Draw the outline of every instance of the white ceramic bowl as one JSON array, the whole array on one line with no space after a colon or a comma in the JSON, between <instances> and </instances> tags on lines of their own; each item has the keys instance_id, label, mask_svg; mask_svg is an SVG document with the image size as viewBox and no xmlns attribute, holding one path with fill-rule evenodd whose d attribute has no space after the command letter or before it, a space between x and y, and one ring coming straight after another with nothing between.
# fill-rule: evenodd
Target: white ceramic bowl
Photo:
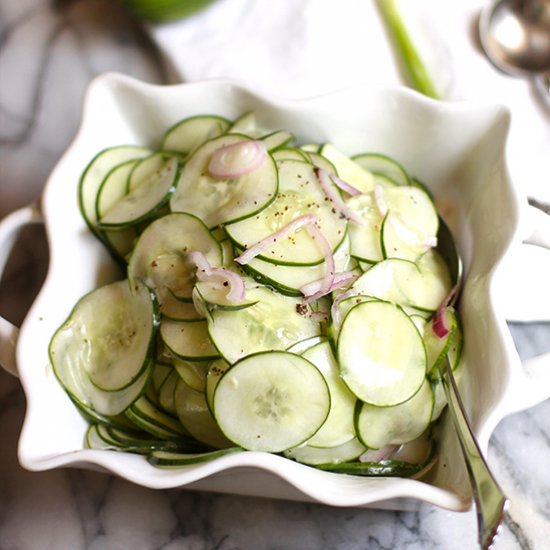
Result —
<instances>
[{"instance_id":1,"label":"white ceramic bowl","mask_svg":"<svg viewBox=\"0 0 550 550\"><path fill-rule=\"evenodd\" d=\"M411 509L423 501L453 510L467 510L472 500L464 466L450 418L444 419L438 464L426 480L358 478L322 472L273 455L258 453L233 454L208 463L167 471L150 466L142 456L82 448L86 424L59 385L48 363L47 349L50 338L80 296L116 276L110 258L86 227L77 207L77 183L82 170L95 153L108 146L133 143L156 148L165 129L181 118L198 113L217 113L231 118L253 109L262 123L292 130L301 141L331 142L346 152L376 151L394 156L433 190L455 235L464 262L466 279L460 307L465 335L463 396L482 449L486 449L490 434L504 415L543 400L550 392L550 384L535 394L517 355L502 314L494 298L501 261L523 238L519 222L523 201L507 177L505 147L509 118L505 109L495 106L434 102L406 89L358 87L298 102L267 98L228 82L206 82L165 87L145 84L121 75L107 74L93 81L86 98L81 130L51 175L42 198L41 213L30 207L13 214L0 224L0 249L4 256L18 228L43 214L50 246L50 267L44 286L23 323L16 346L16 365L29 404L19 444L19 462L32 471L68 466L104 469L143 486L158 488L183 487L251 495L314 501L339 506L369 506ZM0 360L11 369L17 330L0 318Z\"/></svg>"}]
</instances>

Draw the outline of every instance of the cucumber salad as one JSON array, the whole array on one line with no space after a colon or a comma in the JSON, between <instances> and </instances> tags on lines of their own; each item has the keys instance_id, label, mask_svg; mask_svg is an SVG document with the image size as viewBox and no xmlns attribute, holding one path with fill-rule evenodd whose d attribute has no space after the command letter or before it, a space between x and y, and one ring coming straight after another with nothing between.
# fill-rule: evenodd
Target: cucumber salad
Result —
<instances>
[{"instance_id":1,"label":"cucumber salad","mask_svg":"<svg viewBox=\"0 0 550 550\"><path fill-rule=\"evenodd\" d=\"M431 193L395 160L374 152L345 153L332 144L298 143L289 130L260 127L253 111L231 120L215 115L192 116L169 128L156 149L126 144L101 150L84 169L78 188L79 207L88 227L122 266L121 278L83 296L50 340L49 355L56 377L89 424L84 444L89 448L139 453L158 467L183 467L235 452L269 452L321 469L356 475L418 476L433 464L437 455L432 439L433 427L446 405L438 368L447 356L454 370L460 365L462 330L451 301L456 281L439 243L450 235L436 209Z\"/></svg>"}]
</instances>

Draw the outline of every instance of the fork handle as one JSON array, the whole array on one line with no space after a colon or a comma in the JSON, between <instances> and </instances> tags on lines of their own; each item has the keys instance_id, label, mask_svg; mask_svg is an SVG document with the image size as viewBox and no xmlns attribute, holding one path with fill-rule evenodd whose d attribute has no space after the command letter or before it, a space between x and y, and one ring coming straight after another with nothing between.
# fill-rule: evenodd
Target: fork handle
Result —
<instances>
[{"instance_id":1,"label":"fork handle","mask_svg":"<svg viewBox=\"0 0 550 550\"><path fill-rule=\"evenodd\" d=\"M489 549L503 519L508 500L493 476L475 438L464 407L448 358L446 358L445 366L441 365L441 377L446 397L462 450L471 484L477 512L478 530L478 537L481 548Z\"/></svg>"}]
</instances>

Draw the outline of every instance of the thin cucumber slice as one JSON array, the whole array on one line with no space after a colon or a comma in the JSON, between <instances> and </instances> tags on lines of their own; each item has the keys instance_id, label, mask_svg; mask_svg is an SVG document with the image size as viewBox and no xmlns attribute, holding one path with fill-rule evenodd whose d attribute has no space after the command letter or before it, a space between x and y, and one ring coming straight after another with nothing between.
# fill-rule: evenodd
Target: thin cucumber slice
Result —
<instances>
[{"instance_id":1,"label":"thin cucumber slice","mask_svg":"<svg viewBox=\"0 0 550 550\"><path fill-rule=\"evenodd\" d=\"M362 193L366 193L372 191L375 185L375 179L372 173L364 168L358 163L331 144L327 143L322 146L319 152L323 156L330 161L337 171L337 175L342 179Z\"/></svg>"},{"instance_id":2,"label":"thin cucumber slice","mask_svg":"<svg viewBox=\"0 0 550 550\"><path fill-rule=\"evenodd\" d=\"M330 412L324 424L308 442L308 446L319 447L335 447L351 441L355 437L354 418L354 411L357 399L340 378L339 366L334 356L330 343L325 341L306 350L301 355L315 365L323 375L328 386L331 400Z\"/></svg>"},{"instance_id":3,"label":"thin cucumber slice","mask_svg":"<svg viewBox=\"0 0 550 550\"><path fill-rule=\"evenodd\" d=\"M319 153L312 152L308 152L307 155L308 161L312 163L315 166L324 170L330 174L336 174L337 170L333 163L323 155Z\"/></svg>"},{"instance_id":4,"label":"thin cucumber slice","mask_svg":"<svg viewBox=\"0 0 550 550\"><path fill-rule=\"evenodd\" d=\"M161 163L158 168L143 179L138 180L124 197L115 203L98 221L98 227L104 229L122 227L139 223L150 218L166 204L177 187L180 175L180 163L174 156ZM149 161L157 165L157 156Z\"/></svg>"},{"instance_id":5,"label":"thin cucumber slice","mask_svg":"<svg viewBox=\"0 0 550 550\"><path fill-rule=\"evenodd\" d=\"M125 412L117 413L113 415L105 415L98 412L89 406L85 405L76 399L69 392L68 394L70 399L82 415L91 423L97 423L121 429L127 430L140 431L139 427L135 426L126 416Z\"/></svg>"},{"instance_id":6,"label":"thin cucumber slice","mask_svg":"<svg viewBox=\"0 0 550 550\"><path fill-rule=\"evenodd\" d=\"M106 427L100 424L94 425L96 432L87 433L86 438L86 442L90 448L97 448L121 451L126 450L118 440L113 438ZM135 452L140 452L136 450ZM103 446L101 446L103 442Z\"/></svg>"},{"instance_id":7,"label":"thin cucumber slice","mask_svg":"<svg viewBox=\"0 0 550 550\"><path fill-rule=\"evenodd\" d=\"M170 374L165 380L158 390L157 392L156 401L161 408L166 412L174 416L176 415L176 412L174 402L174 394L176 382L179 378L179 375L174 368Z\"/></svg>"},{"instance_id":8,"label":"thin cucumber slice","mask_svg":"<svg viewBox=\"0 0 550 550\"><path fill-rule=\"evenodd\" d=\"M288 146L295 140L294 136L291 132L284 130L277 130L261 137L261 139L265 144L267 150L271 152L275 151L280 148Z\"/></svg>"},{"instance_id":9,"label":"thin cucumber slice","mask_svg":"<svg viewBox=\"0 0 550 550\"><path fill-rule=\"evenodd\" d=\"M295 137L290 131L282 129L274 131L259 125L254 112L247 112L237 119L229 129L227 133L236 134L243 134L255 139L260 139L264 141L268 151L274 151L278 149L289 145L294 141Z\"/></svg>"},{"instance_id":10,"label":"thin cucumber slice","mask_svg":"<svg viewBox=\"0 0 550 550\"><path fill-rule=\"evenodd\" d=\"M206 320L185 322L163 319L160 325L160 335L164 343L171 352L179 358L191 360L209 360L217 358L219 354L210 337Z\"/></svg>"},{"instance_id":11,"label":"thin cucumber slice","mask_svg":"<svg viewBox=\"0 0 550 550\"><path fill-rule=\"evenodd\" d=\"M449 351L457 330L457 319L453 308L446 308L444 312L436 314L445 317L443 322L449 332L444 336L438 336L434 330L434 326L435 316L428 322L424 325L422 333L427 353L427 368L428 376L432 376L436 371L439 371L439 366L444 360Z\"/></svg>"},{"instance_id":12,"label":"thin cucumber slice","mask_svg":"<svg viewBox=\"0 0 550 550\"><path fill-rule=\"evenodd\" d=\"M73 383L84 382L82 390L87 392L85 379L104 392L115 392L130 387L150 365L153 355L153 348L158 322L158 311L149 288L141 286L135 294L131 294L127 280L122 280L95 289L79 300L68 318L56 332L50 344L49 353L55 373L63 384L74 390Z\"/></svg>"},{"instance_id":13,"label":"thin cucumber slice","mask_svg":"<svg viewBox=\"0 0 550 550\"><path fill-rule=\"evenodd\" d=\"M313 336L315 337L308 338L290 346L286 351L300 355L301 355L307 350L312 347L327 340L325 336Z\"/></svg>"},{"instance_id":14,"label":"thin cucumber slice","mask_svg":"<svg viewBox=\"0 0 550 550\"><path fill-rule=\"evenodd\" d=\"M175 441L156 439L151 439L150 436L141 437L113 428L102 426L98 426L98 434L106 441L119 448L119 450L141 454L148 454L152 452L198 452L203 450L197 442L183 435L179 441Z\"/></svg>"},{"instance_id":15,"label":"thin cucumber slice","mask_svg":"<svg viewBox=\"0 0 550 550\"><path fill-rule=\"evenodd\" d=\"M208 407L204 393L195 390L191 388L180 378L176 384L174 396L175 407L178 417L183 425L194 438L208 446L216 449L233 447L233 443L227 439L220 429Z\"/></svg>"},{"instance_id":16,"label":"thin cucumber slice","mask_svg":"<svg viewBox=\"0 0 550 550\"><path fill-rule=\"evenodd\" d=\"M261 128L257 122L256 115L252 110L244 113L235 120L232 123L226 133L237 134L243 134L251 137L256 138L266 133L266 130Z\"/></svg>"},{"instance_id":17,"label":"thin cucumber slice","mask_svg":"<svg viewBox=\"0 0 550 550\"><path fill-rule=\"evenodd\" d=\"M437 459L436 447L432 442L428 455L422 460L416 463L403 460L388 459L376 462L360 462L360 461L324 464L316 466L320 470L359 476L380 477L393 477L418 478L428 471L435 463Z\"/></svg>"},{"instance_id":18,"label":"thin cucumber slice","mask_svg":"<svg viewBox=\"0 0 550 550\"><path fill-rule=\"evenodd\" d=\"M105 177L98 191L96 198L96 219L98 220L102 218L110 208L125 196L127 192L128 183L128 179L133 169L139 161L139 159L132 159L114 167Z\"/></svg>"},{"instance_id":19,"label":"thin cucumber slice","mask_svg":"<svg viewBox=\"0 0 550 550\"><path fill-rule=\"evenodd\" d=\"M275 198L278 188L278 175L275 163L269 153L258 168L239 177L223 180L214 178L207 169L213 153L222 147L244 143L251 139L247 136L228 134L206 142L189 158L182 171L181 180L170 201L170 207L173 212L186 212L198 216L211 229L221 224L228 223L253 215L263 209Z\"/></svg>"},{"instance_id":20,"label":"thin cucumber slice","mask_svg":"<svg viewBox=\"0 0 550 550\"><path fill-rule=\"evenodd\" d=\"M285 456L298 462L311 465L332 464L336 464L356 460L368 449L355 437L354 438L342 444L332 447L315 447L308 444L293 448L284 452Z\"/></svg>"},{"instance_id":21,"label":"thin cucumber slice","mask_svg":"<svg viewBox=\"0 0 550 550\"><path fill-rule=\"evenodd\" d=\"M192 302L195 308L202 318L206 319L211 318L211 312L212 307L204 298L198 289L195 287L192 292Z\"/></svg>"},{"instance_id":22,"label":"thin cucumber slice","mask_svg":"<svg viewBox=\"0 0 550 550\"><path fill-rule=\"evenodd\" d=\"M118 445L109 442L100 436L98 428L100 426L97 424L90 424L85 434L85 439L84 441L86 448L90 449L103 450L119 450Z\"/></svg>"},{"instance_id":23,"label":"thin cucumber slice","mask_svg":"<svg viewBox=\"0 0 550 550\"><path fill-rule=\"evenodd\" d=\"M184 158L188 158L197 148L207 141L221 135L227 131L231 124L226 118L215 115L199 115L186 118L180 121L166 131L161 143L161 149L165 151L175 152L179 154Z\"/></svg>"},{"instance_id":24,"label":"thin cucumber slice","mask_svg":"<svg viewBox=\"0 0 550 550\"><path fill-rule=\"evenodd\" d=\"M227 237L223 228L218 228L211 233L213 234L220 244L222 251L223 262L222 263L222 267L229 269L242 274L242 271L240 266L234 262L235 256L233 246L231 242Z\"/></svg>"},{"instance_id":25,"label":"thin cucumber slice","mask_svg":"<svg viewBox=\"0 0 550 550\"><path fill-rule=\"evenodd\" d=\"M188 361L177 358L174 358L174 367L180 377L188 386L197 391L204 392L206 389L206 380L211 364L203 361Z\"/></svg>"},{"instance_id":26,"label":"thin cucumber slice","mask_svg":"<svg viewBox=\"0 0 550 550\"><path fill-rule=\"evenodd\" d=\"M128 227L117 230L112 230L98 231L106 246L109 251L113 256L121 265L121 267L125 268L127 264L127 259L132 251L139 234L138 233L135 227Z\"/></svg>"},{"instance_id":27,"label":"thin cucumber slice","mask_svg":"<svg viewBox=\"0 0 550 550\"><path fill-rule=\"evenodd\" d=\"M116 166L105 176L97 192L95 210L95 217L96 223L115 203L123 198L126 193L130 174L140 159L132 159ZM137 231L135 227L117 228L113 230L105 229L100 229L96 227L97 234L104 240L111 253L117 258L125 263L128 255L132 250L138 235Z\"/></svg>"},{"instance_id":28,"label":"thin cucumber slice","mask_svg":"<svg viewBox=\"0 0 550 550\"><path fill-rule=\"evenodd\" d=\"M151 377L151 381L154 389L157 392L166 378L173 370L173 366L172 364L156 361L154 364Z\"/></svg>"},{"instance_id":29,"label":"thin cucumber slice","mask_svg":"<svg viewBox=\"0 0 550 550\"><path fill-rule=\"evenodd\" d=\"M300 149L305 152L308 152L319 153L322 146L318 144L314 143L306 143L301 145L300 144Z\"/></svg>"},{"instance_id":30,"label":"thin cucumber slice","mask_svg":"<svg viewBox=\"0 0 550 550\"><path fill-rule=\"evenodd\" d=\"M444 353L448 356L451 367L454 373L460 363L464 343L462 327L456 315L450 323L451 331L447 338L443 339L444 343L442 350L440 347L441 343L437 346L435 350L430 350L430 346L432 345L431 336L427 338L424 336L428 353L428 358L433 361L432 365L428 372L428 377L433 381L440 381L441 377L439 368L442 362L445 358Z\"/></svg>"},{"instance_id":31,"label":"thin cucumber slice","mask_svg":"<svg viewBox=\"0 0 550 550\"><path fill-rule=\"evenodd\" d=\"M276 452L281 452L296 446L309 439L322 425L326 419L330 409L330 394L324 378L318 369L310 362L300 356L287 352L277 351L257 354L244 358L228 369L219 381L214 396L214 413L219 426L228 438L236 444L248 450Z\"/></svg>"},{"instance_id":32,"label":"thin cucumber slice","mask_svg":"<svg viewBox=\"0 0 550 550\"><path fill-rule=\"evenodd\" d=\"M259 287L248 292L248 298L258 303L246 308L234 311L220 310L212 310L211 317L207 320L210 337L223 358L231 364L240 358L260 351L279 350L284 350L296 343L311 337L320 335L320 324L308 315L309 310L300 299L284 296L266 287Z\"/></svg>"},{"instance_id":33,"label":"thin cucumber slice","mask_svg":"<svg viewBox=\"0 0 550 550\"><path fill-rule=\"evenodd\" d=\"M452 370L456 370L461 363L462 356L464 345L464 336L462 326L459 318L458 317L457 327L451 346L448 352L448 355Z\"/></svg>"},{"instance_id":34,"label":"thin cucumber slice","mask_svg":"<svg viewBox=\"0 0 550 550\"><path fill-rule=\"evenodd\" d=\"M377 262L384 259L381 243L381 232L383 217L376 203L373 193L365 193L351 197L346 200L346 204L349 209L361 217L364 221L364 225L351 221L348 225L348 232L350 237L351 247L350 253L355 258L361 261L371 262Z\"/></svg>"},{"instance_id":35,"label":"thin cucumber slice","mask_svg":"<svg viewBox=\"0 0 550 550\"><path fill-rule=\"evenodd\" d=\"M424 334L425 329L430 319L425 316L429 314L417 312L416 311L408 314L421 334ZM430 363L429 359L427 359L427 365L431 364Z\"/></svg>"},{"instance_id":36,"label":"thin cucumber slice","mask_svg":"<svg viewBox=\"0 0 550 550\"><path fill-rule=\"evenodd\" d=\"M342 379L356 396L363 401L372 405L385 407L399 404L411 398L420 388L424 381L426 372L426 354L422 338L414 324L399 306L388 302L376 301L368 301L356 305L347 315L343 322L339 333L337 345L337 356L340 366Z\"/></svg>"},{"instance_id":37,"label":"thin cucumber slice","mask_svg":"<svg viewBox=\"0 0 550 550\"><path fill-rule=\"evenodd\" d=\"M207 261L214 267L219 267L223 261L220 245L200 219L189 214L183 213L172 213L156 220L147 227L138 240L129 261L128 268L128 278L132 287L142 281L156 292L163 312L163 302L170 299L169 295L190 298L194 284L196 267L188 258L188 253L195 251L203 253Z\"/></svg>"},{"instance_id":38,"label":"thin cucumber slice","mask_svg":"<svg viewBox=\"0 0 550 550\"><path fill-rule=\"evenodd\" d=\"M408 400L398 405L387 407L378 407L363 403L359 405L356 417L356 428L358 437L365 446L372 449L379 449L388 445L399 445L407 443L417 438L426 431L431 420L434 406L434 395L429 381L425 379L420 389Z\"/></svg>"},{"instance_id":39,"label":"thin cucumber slice","mask_svg":"<svg viewBox=\"0 0 550 550\"><path fill-rule=\"evenodd\" d=\"M382 261L374 265L354 282L351 286L360 294L375 297L400 305L426 311L435 311L445 298L450 290L448 277L442 278L440 274L423 268L408 260L392 258Z\"/></svg>"},{"instance_id":40,"label":"thin cucumber slice","mask_svg":"<svg viewBox=\"0 0 550 550\"><path fill-rule=\"evenodd\" d=\"M199 453L187 453L164 451L154 451L149 454L148 461L155 466L163 468L180 468L183 466L192 465L207 462L232 454L244 451L239 447L233 447L218 450Z\"/></svg>"},{"instance_id":41,"label":"thin cucumber slice","mask_svg":"<svg viewBox=\"0 0 550 550\"><path fill-rule=\"evenodd\" d=\"M245 249L272 235L286 226L292 221L303 216L314 214L317 218L316 224L325 237L334 252L346 236L347 221L334 209L330 200L328 200L315 174L313 165L304 162L288 160L279 162L279 192L274 201L255 215L226 226L226 233L239 249ZM323 249L312 237L306 228L302 228L287 237L273 240L265 251L261 252L257 258L274 263L288 265L312 265L322 263L325 257ZM338 188L333 184L335 193L339 193Z\"/></svg>"},{"instance_id":42,"label":"thin cucumber slice","mask_svg":"<svg viewBox=\"0 0 550 550\"><path fill-rule=\"evenodd\" d=\"M333 313L331 319L331 337L333 342L337 342L340 329L343 321L351 309L360 303L376 300L379 298L358 294L339 300L335 305L333 301ZM334 308L338 308L335 311Z\"/></svg>"},{"instance_id":43,"label":"thin cucumber slice","mask_svg":"<svg viewBox=\"0 0 550 550\"><path fill-rule=\"evenodd\" d=\"M80 409L86 411L90 417L100 419L104 417L114 417L123 413L145 392L150 379L152 360L134 381L128 386L118 391L105 391L94 385L81 369L75 369L70 373L61 373L65 378L62 384L72 399L77 402Z\"/></svg>"},{"instance_id":44,"label":"thin cucumber slice","mask_svg":"<svg viewBox=\"0 0 550 550\"><path fill-rule=\"evenodd\" d=\"M79 206L84 219L92 232L98 236L98 231L96 227L97 220L96 209L97 194L106 175L115 167L129 160L142 158L150 154L150 150L144 147L129 145L106 148L98 153L90 162L85 169L80 179L78 189L78 194Z\"/></svg>"},{"instance_id":45,"label":"thin cucumber slice","mask_svg":"<svg viewBox=\"0 0 550 550\"><path fill-rule=\"evenodd\" d=\"M422 273L430 273L439 281L441 286L449 291L453 285L452 281L456 281L453 277L451 267L440 253L438 249L432 248L415 261Z\"/></svg>"},{"instance_id":46,"label":"thin cucumber slice","mask_svg":"<svg viewBox=\"0 0 550 550\"><path fill-rule=\"evenodd\" d=\"M177 419L164 411L148 397L144 395L134 402L125 412L128 418L137 426L144 431L153 435L154 437L165 440L180 440L182 436L189 434Z\"/></svg>"},{"instance_id":47,"label":"thin cucumber slice","mask_svg":"<svg viewBox=\"0 0 550 550\"><path fill-rule=\"evenodd\" d=\"M208 407L213 415L214 397L215 390L220 379L225 372L231 365L221 358L210 363L206 378L205 395Z\"/></svg>"},{"instance_id":48,"label":"thin cucumber slice","mask_svg":"<svg viewBox=\"0 0 550 550\"><path fill-rule=\"evenodd\" d=\"M375 188L378 186L383 189L387 188L388 187L394 187L398 185L394 180L389 177L386 176L379 173L373 173L373 175L375 183ZM413 185L412 182L411 185Z\"/></svg>"},{"instance_id":49,"label":"thin cucumber slice","mask_svg":"<svg viewBox=\"0 0 550 550\"><path fill-rule=\"evenodd\" d=\"M439 219L434 205L430 197L422 189L412 186L397 186L383 190L383 201L387 204L388 212L383 225L381 238L384 257L394 257L415 260L435 245L438 231Z\"/></svg>"},{"instance_id":50,"label":"thin cucumber slice","mask_svg":"<svg viewBox=\"0 0 550 550\"><path fill-rule=\"evenodd\" d=\"M387 177L398 185L403 186L411 185L411 180L407 172L399 162L392 158L386 155L378 153L363 153L352 157L352 159L366 170L376 175L381 175Z\"/></svg>"},{"instance_id":51,"label":"thin cucumber slice","mask_svg":"<svg viewBox=\"0 0 550 550\"><path fill-rule=\"evenodd\" d=\"M421 188L435 203L435 198L432 192L427 185L420 180L415 177L411 177L410 185Z\"/></svg>"},{"instance_id":52,"label":"thin cucumber slice","mask_svg":"<svg viewBox=\"0 0 550 550\"><path fill-rule=\"evenodd\" d=\"M193 301L187 301L187 299L179 299L169 292L161 293L162 301L160 308L163 318L165 318L176 321L194 321L206 318L202 313L203 312L198 311Z\"/></svg>"},{"instance_id":53,"label":"thin cucumber slice","mask_svg":"<svg viewBox=\"0 0 550 550\"><path fill-rule=\"evenodd\" d=\"M157 151L146 157L138 161L129 175L127 182L126 193L130 192L150 178L161 169L166 162L172 158L177 158L174 156L161 151Z\"/></svg>"},{"instance_id":54,"label":"thin cucumber slice","mask_svg":"<svg viewBox=\"0 0 550 550\"><path fill-rule=\"evenodd\" d=\"M207 304L216 308L231 310L236 310L245 308L255 304L258 301L247 298L246 293L243 299L236 300L228 298L228 285L214 281L198 281L195 285L194 292L200 293L200 298ZM258 286L252 281L248 281L247 286L250 288Z\"/></svg>"},{"instance_id":55,"label":"thin cucumber slice","mask_svg":"<svg viewBox=\"0 0 550 550\"><path fill-rule=\"evenodd\" d=\"M275 161L291 160L295 160L305 162L309 160L305 153L298 148L287 147L283 147L272 152L272 156Z\"/></svg>"},{"instance_id":56,"label":"thin cucumber slice","mask_svg":"<svg viewBox=\"0 0 550 550\"><path fill-rule=\"evenodd\" d=\"M114 427L106 425L99 425L102 427L98 430L101 436L105 436L114 442L117 442L123 444L125 443L145 441L149 439L147 433L140 431L129 431Z\"/></svg>"}]
</instances>

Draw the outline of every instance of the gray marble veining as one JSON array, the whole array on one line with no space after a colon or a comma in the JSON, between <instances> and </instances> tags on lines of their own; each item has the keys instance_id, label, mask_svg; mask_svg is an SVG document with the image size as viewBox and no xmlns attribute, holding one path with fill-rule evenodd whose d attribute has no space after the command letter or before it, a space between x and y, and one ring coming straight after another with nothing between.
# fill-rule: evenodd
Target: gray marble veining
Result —
<instances>
[{"instance_id":1,"label":"gray marble veining","mask_svg":"<svg viewBox=\"0 0 550 550\"><path fill-rule=\"evenodd\" d=\"M22 469L17 462L17 443L26 404L19 382L0 369L0 550L115 550L292 549L391 550L400 548L466 550L477 548L475 513L456 514L425 505L418 513L356 509L336 509L318 505L184 491L156 491L139 487L107 474L80 470L59 470L32 474ZM114 2L99 0L20 1L0 0L0 217L37 198L50 171L77 131L85 87L96 74L115 69L151 82L164 82L168 78L161 58L144 30ZM489 462L513 502L496 550L537 550L549 547L550 531L550 401L528 411L508 417L498 426L490 442ZM43 233L38 229L27 232L5 275L0 292L0 314L19 324L43 277L47 261L46 243ZM512 331L520 352L524 358L550 349L550 329L544 324L529 326L513 325Z\"/></svg>"}]
</instances>

